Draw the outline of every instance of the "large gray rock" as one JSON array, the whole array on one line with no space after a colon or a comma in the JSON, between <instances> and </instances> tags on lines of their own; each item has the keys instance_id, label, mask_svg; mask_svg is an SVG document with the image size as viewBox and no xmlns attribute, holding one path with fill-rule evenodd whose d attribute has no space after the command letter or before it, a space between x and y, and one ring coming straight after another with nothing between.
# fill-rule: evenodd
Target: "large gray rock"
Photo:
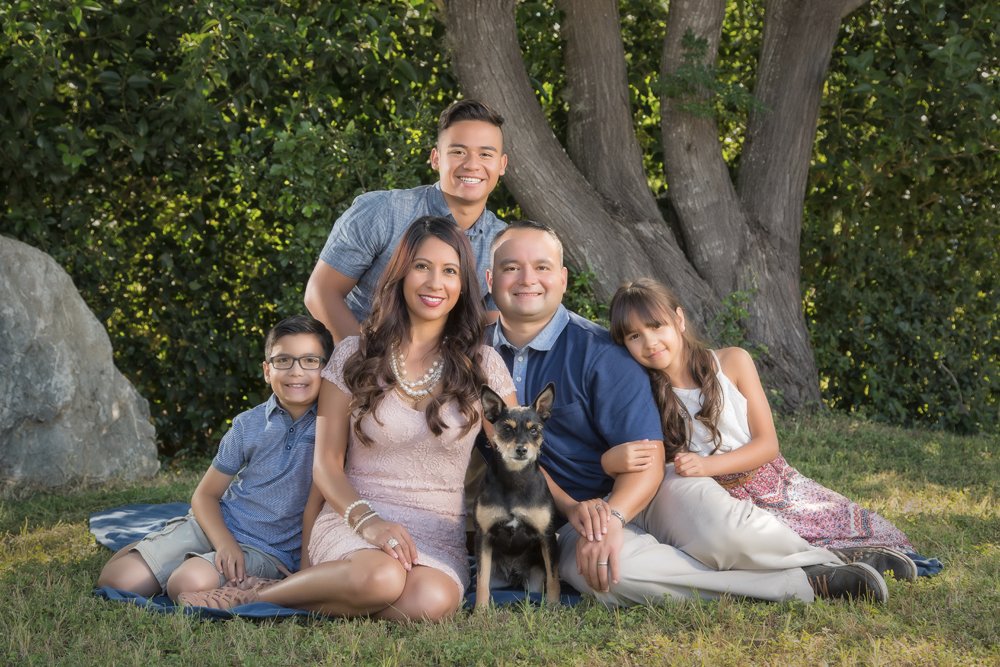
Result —
<instances>
[{"instance_id":1,"label":"large gray rock","mask_svg":"<svg viewBox=\"0 0 1000 667\"><path fill-rule=\"evenodd\" d=\"M40 489L50 489L117 478L133 480L154 475L159 467L148 403L114 366L108 334L81 298L68 274L48 254L8 237L0 236L0 496Z\"/></svg>"}]
</instances>

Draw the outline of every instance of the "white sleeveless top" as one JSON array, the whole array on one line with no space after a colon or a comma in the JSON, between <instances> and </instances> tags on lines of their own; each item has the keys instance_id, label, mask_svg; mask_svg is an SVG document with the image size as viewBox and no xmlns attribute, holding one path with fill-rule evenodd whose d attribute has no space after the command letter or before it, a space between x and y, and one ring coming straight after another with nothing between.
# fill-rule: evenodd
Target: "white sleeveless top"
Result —
<instances>
[{"instance_id":1,"label":"white sleeveless top","mask_svg":"<svg viewBox=\"0 0 1000 667\"><path fill-rule=\"evenodd\" d=\"M741 447L751 439L747 416L748 412L748 401L721 370L721 364L714 350L710 350L716 365L716 375L720 384L722 403L717 426L721 436L721 445L716 453L725 453ZM671 388L690 415L689 450L702 456L709 456L716 446L707 428L693 418L702 408L702 389Z\"/></svg>"}]
</instances>

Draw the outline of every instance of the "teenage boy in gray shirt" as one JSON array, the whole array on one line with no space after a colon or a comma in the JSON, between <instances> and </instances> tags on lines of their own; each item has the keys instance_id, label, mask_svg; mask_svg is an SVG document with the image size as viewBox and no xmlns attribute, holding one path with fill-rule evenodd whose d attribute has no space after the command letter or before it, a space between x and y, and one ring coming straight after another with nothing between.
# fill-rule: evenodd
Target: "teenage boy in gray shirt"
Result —
<instances>
[{"instance_id":1,"label":"teenage boy in gray shirt","mask_svg":"<svg viewBox=\"0 0 1000 667\"><path fill-rule=\"evenodd\" d=\"M426 215L448 217L466 232L475 253L483 293L487 294L485 277L492 240L505 224L486 208L487 199L507 167L507 157L503 150L502 117L483 103L473 100L459 100L443 111L439 119L437 141L430 154L431 167L440 174L438 183L405 190L376 191L360 195L346 212L336 221L306 286L305 305L312 315L326 325L337 344L345 337L359 333L359 323L369 314L376 285L402 235L413 220ZM488 301L488 310L495 310Z\"/></svg>"}]
</instances>

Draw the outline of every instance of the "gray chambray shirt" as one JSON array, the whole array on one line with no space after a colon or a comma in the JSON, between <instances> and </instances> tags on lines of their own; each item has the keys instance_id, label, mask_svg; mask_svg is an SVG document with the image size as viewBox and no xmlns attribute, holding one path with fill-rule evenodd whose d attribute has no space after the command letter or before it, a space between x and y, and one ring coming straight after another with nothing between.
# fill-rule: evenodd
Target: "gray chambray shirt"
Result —
<instances>
[{"instance_id":1,"label":"gray chambray shirt","mask_svg":"<svg viewBox=\"0 0 1000 667\"><path fill-rule=\"evenodd\" d=\"M357 279L357 283L346 299L347 305L359 322L364 320L370 312L377 284L403 234L415 219L428 215L446 217L454 221L438 184L403 190L374 191L360 195L335 223L320 255L320 259L345 276ZM465 233L472 247L484 296L488 293L485 276L490 260L490 247L494 238L506 225L487 209ZM486 309L495 310L492 299L486 296Z\"/></svg>"}]
</instances>

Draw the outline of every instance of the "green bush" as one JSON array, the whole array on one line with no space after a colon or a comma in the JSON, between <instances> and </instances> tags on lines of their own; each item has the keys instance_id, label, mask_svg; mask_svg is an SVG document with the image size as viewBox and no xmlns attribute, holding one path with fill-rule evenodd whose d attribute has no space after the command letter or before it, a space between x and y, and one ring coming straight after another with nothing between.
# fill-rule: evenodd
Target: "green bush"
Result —
<instances>
[{"instance_id":1,"label":"green bush","mask_svg":"<svg viewBox=\"0 0 1000 667\"><path fill-rule=\"evenodd\" d=\"M360 191L433 181L426 160L437 112L459 93L447 62L443 28L430 1L348 3L125 0L16 0L0 5L0 231L39 247L60 261L111 335L117 364L150 401L162 454L211 450L232 416L267 396L260 372L263 333L280 318L303 310L302 289L333 221ZM997 10L986 0L942 4L908 0L872 3L849 21L831 67L803 233L803 288L826 399L832 406L899 423L919 422L962 430L997 428L997 218ZM663 194L656 72L665 14L662 2L631 2L621 15L637 128L655 194ZM557 134L564 133L566 93L550 2L523 2L517 9L530 76ZM718 77L727 86L750 85L760 36L760 4L734 2L723 35ZM573 307L598 320L605 312L589 288L595 278L584 269L574 273ZM742 142L741 114L728 112L719 121L729 146ZM520 217L516 204L502 188L491 202L505 218Z\"/></svg>"},{"instance_id":2,"label":"green bush","mask_svg":"<svg viewBox=\"0 0 1000 667\"><path fill-rule=\"evenodd\" d=\"M146 2L83 2L19 2L1 9L0 71L6 92L0 101L7 122L0 124L0 188L4 203L2 231L49 252L69 271L88 303L109 330L118 364L150 402L163 453L206 449L216 442L228 419L268 395L260 373L263 333L280 318L304 310L301 291L333 221L358 193L377 187L408 187L430 179L426 160L443 91L455 88L443 65L442 27L419 8L379 3L328 5L314 3Z\"/></svg>"},{"instance_id":3,"label":"green bush","mask_svg":"<svg viewBox=\"0 0 1000 667\"><path fill-rule=\"evenodd\" d=\"M849 21L835 57L817 145L818 164L813 171L803 239L803 275L807 311L825 399L831 406L895 423L931 425L961 431L996 430L1000 425L1000 339L997 332L1000 219L996 208L1000 142L998 68L1000 7L988 1L936 3L913 0L902 3L874 3Z\"/></svg>"}]
</instances>

